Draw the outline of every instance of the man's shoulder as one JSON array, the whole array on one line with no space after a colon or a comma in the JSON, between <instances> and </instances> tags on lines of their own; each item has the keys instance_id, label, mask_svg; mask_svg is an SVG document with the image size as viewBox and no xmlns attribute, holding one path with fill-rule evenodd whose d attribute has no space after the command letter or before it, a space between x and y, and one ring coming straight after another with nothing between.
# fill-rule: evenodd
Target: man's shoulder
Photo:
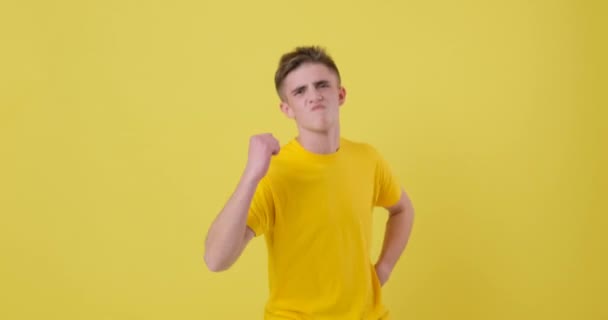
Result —
<instances>
[{"instance_id":1,"label":"man's shoulder","mask_svg":"<svg viewBox=\"0 0 608 320\"><path fill-rule=\"evenodd\" d=\"M345 149L363 156L375 157L378 156L378 152L377 148L370 143L369 142L353 140L348 138L341 138L343 144Z\"/></svg>"}]
</instances>

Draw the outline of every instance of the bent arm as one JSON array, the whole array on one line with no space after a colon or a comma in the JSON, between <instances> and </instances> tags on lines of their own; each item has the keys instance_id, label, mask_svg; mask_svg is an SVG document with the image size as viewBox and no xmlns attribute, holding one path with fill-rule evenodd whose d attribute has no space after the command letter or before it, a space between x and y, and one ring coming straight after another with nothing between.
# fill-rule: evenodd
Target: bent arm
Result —
<instances>
[{"instance_id":1,"label":"bent arm","mask_svg":"<svg viewBox=\"0 0 608 320\"><path fill-rule=\"evenodd\" d=\"M254 233L247 225L248 212L259 181L244 175L239 182L234 192L214 221L210 227L206 238L204 259L208 268L212 271L216 272L228 269L239 257L250 240L254 237Z\"/></svg>"},{"instance_id":2,"label":"bent arm","mask_svg":"<svg viewBox=\"0 0 608 320\"><path fill-rule=\"evenodd\" d=\"M377 271L382 284L387 280L407 245L412 229L414 217L414 209L411 201L405 191L402 191L401 197L397 204L386 208L389 212L389 217L387 222L383 244L380 256L376 265Z\"/></svg>"}]
</instances>

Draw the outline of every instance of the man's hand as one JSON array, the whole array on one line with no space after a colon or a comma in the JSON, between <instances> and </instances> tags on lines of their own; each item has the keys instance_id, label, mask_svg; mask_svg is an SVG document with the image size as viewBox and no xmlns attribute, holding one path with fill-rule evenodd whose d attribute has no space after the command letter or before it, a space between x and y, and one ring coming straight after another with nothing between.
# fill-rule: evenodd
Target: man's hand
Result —
<instances>
[{"instance_id":1,"label":"man's hand","mask_svg":"<svg viewBox=\"0 0 608 320\"><path fill-rule=\"evenodd\" d=\"M381 285L382 286L387 282L390 276L391 271L387 266L380 264L376 264L375 266L375 270Z\"/></svg>"},{"instance_id":2,"label":"man's hand","mask_svg":"<svg viewBox=\"0 0 608 320\"><path fill-rule=\"evenodd\" d=\"M269 133L252 136L250 139L248 156L248 160L244 176L258 183L266 174L269 168L270 162L272 156L278 154L280 147L279 141Z\"/></svg>"}]
</instances>

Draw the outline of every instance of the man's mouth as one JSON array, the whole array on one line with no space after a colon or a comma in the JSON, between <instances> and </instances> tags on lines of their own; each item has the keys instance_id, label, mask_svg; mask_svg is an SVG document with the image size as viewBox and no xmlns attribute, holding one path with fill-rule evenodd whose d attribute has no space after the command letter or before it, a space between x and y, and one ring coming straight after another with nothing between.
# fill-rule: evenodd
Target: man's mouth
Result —
<instances>
[{"instance_id":1,"label":"man's mouth","mask_svg":"<svg viewBox=\"0 0 608 320\"><path fill-rule=\"evenodd\" d=\"M325 106L323 105L318 105L314 106L311 110L312 111L321 110L325 109Z\"/></svg>"}]
</instances>

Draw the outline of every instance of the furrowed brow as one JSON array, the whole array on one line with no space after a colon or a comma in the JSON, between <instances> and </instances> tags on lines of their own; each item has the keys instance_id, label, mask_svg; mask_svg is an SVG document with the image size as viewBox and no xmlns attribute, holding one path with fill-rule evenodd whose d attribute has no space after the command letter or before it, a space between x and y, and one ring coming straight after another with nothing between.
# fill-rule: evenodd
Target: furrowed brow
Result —
<instances>
[{"instance_id":1,"label":"furrowed brow","mask_svg":"<svg viewBox=\"0 0 608 320\"><path fill-rule=\"evenodd\" d=\"M295 89L291 91L291 93L292 95L297 93L297 92L302 90L305 89L306 86L304 85L302 86L296 87Z\"/></svg>"}]
</instances>

